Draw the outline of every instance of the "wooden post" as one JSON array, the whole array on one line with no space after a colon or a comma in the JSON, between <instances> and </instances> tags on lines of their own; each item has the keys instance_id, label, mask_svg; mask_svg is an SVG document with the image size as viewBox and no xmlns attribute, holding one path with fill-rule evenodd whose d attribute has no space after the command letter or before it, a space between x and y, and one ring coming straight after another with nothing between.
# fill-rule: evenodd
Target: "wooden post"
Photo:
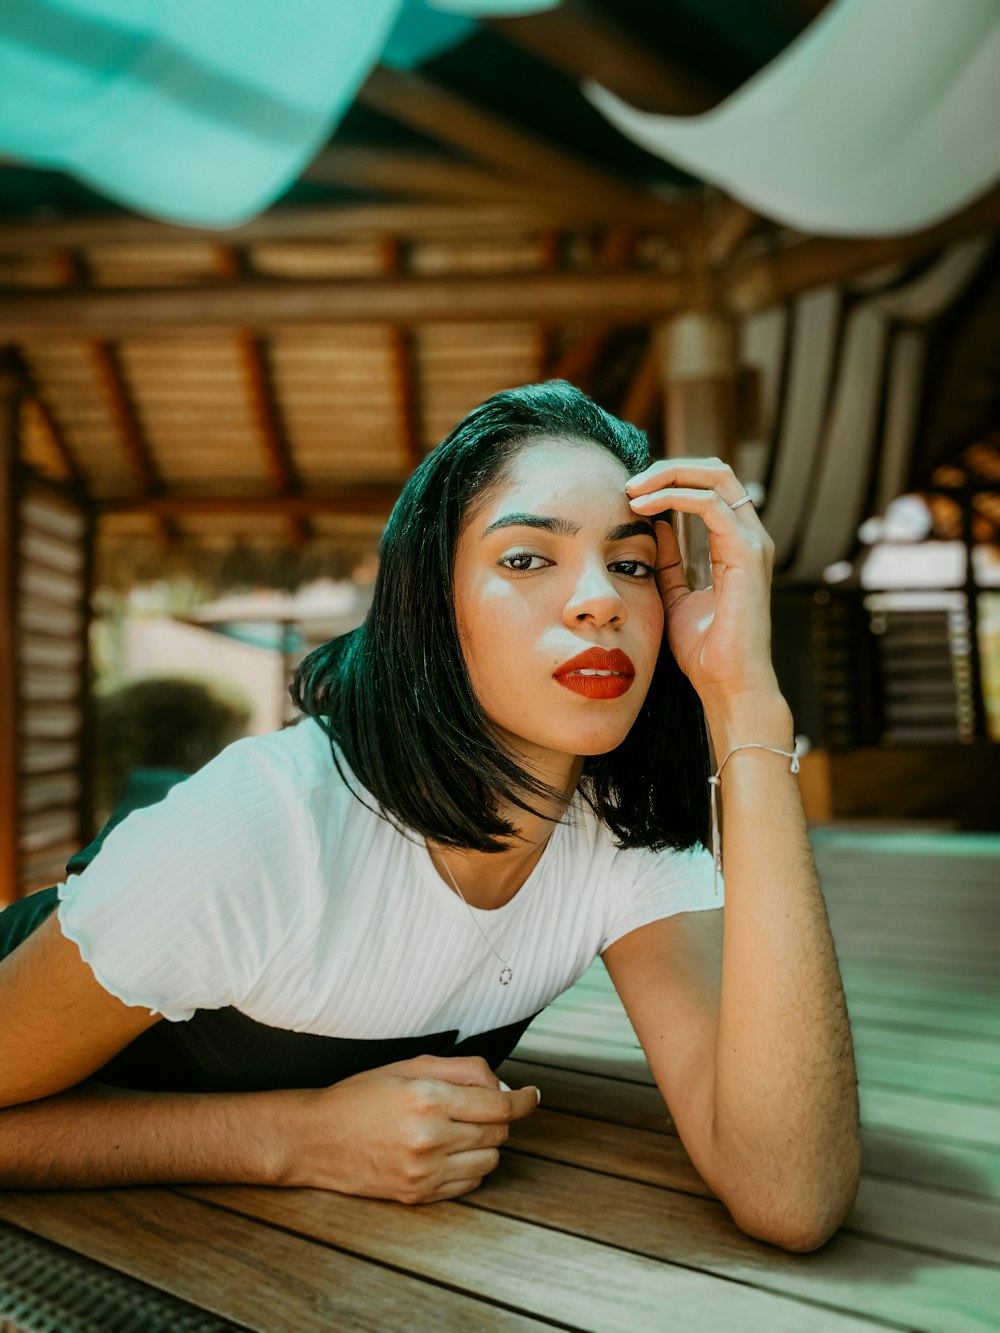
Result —
<instances>
[{"instance_id":1,"label":"wooden post","mask_svg":"<svg viewBox=\"0 0 1000 1333\"><path fill-rule=\"evenodd\" d=\"M661 367L665 392L665 441L667 458L704 458L716 456L732 464L736 441L737 330L734 320L721 313L707 309L686 311L660 329ZM707 528L698 516L681 514L676 525L689 588L705 588L712 582Z\"/></svg>"},{"instance_id":2,"label":"wooden post","mask_svg":"<svg viewBox=\"0 0 1000 1333\"><path fill-rule=\"evenodd\" d=\"M17 422L21 386L10 361L2 360L0 364L0 906L14 902L20 895L20 852L18 832L18 678L16 600L18 529L17 481L18 473Z\"/></svg>"}]
</instances>

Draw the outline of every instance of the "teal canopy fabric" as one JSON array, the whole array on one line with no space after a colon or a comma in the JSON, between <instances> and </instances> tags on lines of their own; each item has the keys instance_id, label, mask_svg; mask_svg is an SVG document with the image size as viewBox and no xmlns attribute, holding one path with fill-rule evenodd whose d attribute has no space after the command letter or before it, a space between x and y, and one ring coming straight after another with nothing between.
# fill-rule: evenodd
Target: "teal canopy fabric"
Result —
<instances>
[{"instance_id":1,"label":"teal canopy fabric","mask_svg":"<svg viewBox=\"0 0 1000 1333\"><path fill-rule=\"evenodd\" d=\"M418 0L328 0L5 0L0 16L0 152L37 165L64 169L117 201L166 220L205 226L233 226L263 210L291 183L328 138L389 41L396 63L414 62L464 36L473 20L460 14L527 12L552 7L546 0L440 0L441 15Z\"/></svg>"}]
</instances>

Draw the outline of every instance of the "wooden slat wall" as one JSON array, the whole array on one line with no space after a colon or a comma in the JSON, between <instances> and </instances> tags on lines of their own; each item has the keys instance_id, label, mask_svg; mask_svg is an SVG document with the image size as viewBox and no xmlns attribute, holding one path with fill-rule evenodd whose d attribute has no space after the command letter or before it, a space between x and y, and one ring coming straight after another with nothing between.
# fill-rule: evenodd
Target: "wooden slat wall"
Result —
<instances>
[{"instance_id":1,"label":"wooden slat wall","mask_svg":"<svg viewBox=\"0 0 1000 1333\"><path fill-rule=\"evenodd\" d=\"M15 536L16 581L13 612L14 623L17 756L17 877L12 898L61 880L68 857L86 841L88 798L86 767L88 623L91 536L88 517L80 503L21 468Z\"/></svg>"}]
</instances>

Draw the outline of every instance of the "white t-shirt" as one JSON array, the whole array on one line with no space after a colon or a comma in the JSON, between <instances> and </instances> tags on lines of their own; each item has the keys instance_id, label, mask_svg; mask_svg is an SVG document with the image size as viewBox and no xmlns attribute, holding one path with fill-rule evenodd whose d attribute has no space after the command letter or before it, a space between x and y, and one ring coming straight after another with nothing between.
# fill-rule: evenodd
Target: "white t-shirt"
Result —
<instances>
[{"instance_id":1,"label":"white t-shirt","mask_svg":"<svg viewBox=\"0 0 1000 1333\"><path fill-rule=\"evenodd\" d=\"M108 834L94 862L58 885L58 915L63 934L75 941L103 987L123 1001L179 1023L200 1010L232 1007L268 1026L342 1038L397 1038L456 1029L461 1039L533 1016L574 983L612 942L640 925L680 912L720 908L724 899L722 876L714 895L711 852L622 850L579 795L574 799L528 879L508 903L494 911L468 907L438 875L421 836L406 837L356 799L337 772L323 728L307 717L287 730L236 741L153 806L134 811ZM510 985L499 984L500 963L469 916L470 911L514 973Z\"/></svg>"}]
</instances>

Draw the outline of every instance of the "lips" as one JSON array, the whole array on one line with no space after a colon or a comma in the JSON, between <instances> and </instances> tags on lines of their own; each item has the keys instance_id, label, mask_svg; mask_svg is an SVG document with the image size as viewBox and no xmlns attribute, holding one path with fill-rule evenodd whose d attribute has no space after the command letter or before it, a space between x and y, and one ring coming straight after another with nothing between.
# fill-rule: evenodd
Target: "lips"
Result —
<instances>
[{"instance_id":1,"label":"lips","mask_svg":"<svg viewBox=\"0 0 1000 1333\"><path fill-rule=\"evenodd\" d=\"M559 684L582 696L594 699L610 699L619 697L630 689L635 675L635 668L630 658L620 650L609 650L595 647L587 650L566 662L556 669L553 676Z\"/></svg>"}]
</instances>

